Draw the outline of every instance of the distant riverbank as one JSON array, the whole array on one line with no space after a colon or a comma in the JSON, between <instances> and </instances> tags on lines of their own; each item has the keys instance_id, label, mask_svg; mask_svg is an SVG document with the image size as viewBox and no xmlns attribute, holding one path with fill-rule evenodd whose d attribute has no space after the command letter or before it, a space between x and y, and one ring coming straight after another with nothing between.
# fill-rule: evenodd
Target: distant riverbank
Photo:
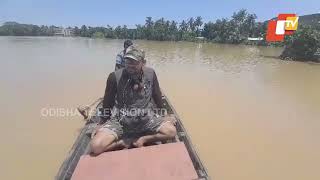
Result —
<instances>
[{"instance_id":1,"label":"distant riverbank","mask_svg":"<svg viewBox=\"0 0 320 180\"><path fill-rule=\"evenodd\" d=\"M129 39L153 40L158 41L179 41L206 42L228 44L240 44L264 46L285 46L285 52L279 57L282 59L298 61L309 61L320 62L320 54L317 52L320 47L320 25L311 26L307 23L310 18L320 18L317 14L313 15L299 17L299 23L301 24L296 32L291 36L287 36L284 42L270 43L265 41L264 38L266 35L267 21L263 22L256 22L257 16L242 9L231 16L230 20L224 18L211 22L204 23L200 16L194 18L192 17L186 20L179 22L166 20L161 18L154 21L151 17L147 17L144 25L136 25L136 29L129 29L126 25L122 26L118 26L114 28L110 26L102 27L87 27L85 24L80 27L70 27L66 28L54 26L40 26L28 24L21 24L14 22L7 22L0 26L0 36L70 36L94 38ZM249 39L258 38L262 40L253 41Z\"/></svg>"}]
</instances>

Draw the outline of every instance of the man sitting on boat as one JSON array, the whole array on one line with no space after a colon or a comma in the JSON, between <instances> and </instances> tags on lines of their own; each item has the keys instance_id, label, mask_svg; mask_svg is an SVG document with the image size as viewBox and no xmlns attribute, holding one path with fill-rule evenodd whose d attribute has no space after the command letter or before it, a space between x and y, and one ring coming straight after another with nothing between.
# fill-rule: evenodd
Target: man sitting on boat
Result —
<instances>
[{"instance_id":1,"label":"man sitting on boat","mask_svg":"<svg viewBox=\"0 0 320 180\"><path fill-rule=\"evenodd\" d=\"M113 150L120 147L126 148L130 145L126 140L132 138L136 138L132 144L137 147L145 146L145 144L160 141L164 141L175 138L176 133L176 129L173 122L166 116L160 116L153 111L156 108L162 108L162 97L159 85L155 71L151 68L144 66L144 61L145 55L143 51L135 47L131 46L124 55L125 63L125 67L109 74L105 91L102 114L101 118L103 123L98 129L91 142L91 149L92 153L97 155L103 152Z\"/></svg>"},{"instance_id":2,"label":"man sitting on boat","mask_svg":"<svg viewBox=\"0 0 320 180\"><path fill-rule=\"evenodd\" d=\"M128 47L129 47L134 44L133 43L131 40L125 40L124 43L124 49L118 53L116 57L116 61L115 70L117 70L125 67L125 64L124 55Z\"/></svg>"}]
</instances>

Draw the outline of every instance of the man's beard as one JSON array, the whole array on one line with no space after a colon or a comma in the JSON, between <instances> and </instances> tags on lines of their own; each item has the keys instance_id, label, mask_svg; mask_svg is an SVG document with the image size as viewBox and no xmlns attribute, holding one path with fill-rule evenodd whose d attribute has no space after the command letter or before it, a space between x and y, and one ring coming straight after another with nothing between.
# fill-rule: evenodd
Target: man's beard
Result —
<instances>
[{"instance_id":1,"label":"man's beard","mask_svg":"<svg viewBox=\"0 0 320 180\"><path fill-rule=\"evenodd\" d=\"M138 71L134 73L128 73L129 79L130 79L130 83L131 87L135 90L140 90L142 87L142 71Z\"/></svg>"}]
</instances>

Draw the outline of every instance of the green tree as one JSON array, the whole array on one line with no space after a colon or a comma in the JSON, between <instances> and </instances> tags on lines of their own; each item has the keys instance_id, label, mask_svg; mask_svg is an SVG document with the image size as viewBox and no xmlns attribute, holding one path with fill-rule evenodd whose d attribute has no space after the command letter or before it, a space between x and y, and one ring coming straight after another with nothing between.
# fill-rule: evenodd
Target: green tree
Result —
<instances>
[{"instance_id":1,"label":"green tree","mask_svg":"<svg viewBox=\"0 0 320 180\"><path fill-rule=\"evenodd\" d=\"M92 36L94 38L104 38L104 34L101 32L94 32Z\"/></svg>"},{"instance_id":2,"label":"green tree","mask_svg":"<svg viewBox=\"0 0 320 180\"><path fill-rule=\"evenodd\" d=\"M122 30L121 26L117 26L114 30L114 32L115 38L116 38L120 39L121 37Z\"/></svg>"},{"instance_id":3,"label":"green tree","mask_svg":"<svg viewBox=\"0 0 320 180\"><path fill-rule=\"evenodd\" d=\"M126 25L124 25L121 30L121 38L123 39L127 39L128 37L128 29Z\"/></svg>"},{"instance_id":4,"label":"green tree","mask_svg":"<svg viewBox=\"0 0 320 180\"><path fill-rule=\"evenodd\" d=\"M248 37L252 36L254 31L255 23L255 19L258 17L254 14L249 14L245 9L241 9L240 11L234 13L230 22L230 28L234 30L230 33L229 42L234 43L240 43L246 41Z\"/></svg>"},{"instance_id":5,"label":"green tree","mask_svg":"<svg viewBox=\"0 0 320 180\"><path fill-rule=\"evenodd\" d=\"M187 22L190 31L193 32L195 32L195 26L196 28L193 17L191 17L190 19L189 17L188 24Z\"/></svg>"},{"instance_id":6,"label":"green tree","mask_svg":"<svg viewBox=\"0 0 320 180\"><path fill-rule=\"evenodd\" d=\"M74 35L76 36L80 36L81 31L80 30L76 25L74 28Z\"/></svg>"},{"instance_id":7,"label":"green tree","mask_svg":"<svg viewBox=\"0 0 320 180\"><path fill-rule=\"evenodd\" d=\"M188 29L188 25L186 21L184 19L180 24L179 29L179 33L180 35L179 40L183 40L183 38L185 35L186 33L187 35Z\"/></svg>"},{"instance_id":8,"label":"green tree","mask_svg":"<svg viewBox=\"0 0 320 180\"><path fill-rule=\"evenodd\" d=\"M286 36L285 41L285 48L281 55L280 56L281 59L291 60L304 61L320 61L320 57L315 53L320 53L320 32L312 27L308 26L302 27L304 26L300 26L296 32L292 35L290 36Z\"/></svg>"},{"instance_id":9,"label":"green tree","mask_svg":"<svg viewBox=\"0 0 320 180\"><path fill-rule=\"evenodd\" d=\"M153 22L151 17L147 17L145 22L144 35L145 33L144 37L147 39L153 39L153 34L154 28L153 30L154 26L154 22Z\"/></svg>"},{"instance_id":10,"label":"green tree","mask_svg":"<svg viewBox=\"0 0 320 180\"><path fill-rule=\"evenodd\" d=\"M107 24L107 29L106 27L104 31L105 33L105 37L108 38L115 38L114 32L112 27L108 25Z\"/></svg>"},{"instance_id":11,"label":"green tree","mask_svg":"<svg viewBox=\"0 0 320 180\"><path fill-rule=\"evenodd\" d=\"M197 36L200 36L201 32L200 31L201 26L203 25L202 18L203 17L199 16L197 17L196 18L196 19L194 23L194 24L196 27L196 32Z\"/></svg>"},{"instance_id":12,"label":"green tree","mask_svg":"<svg viewBox=\"0 0 320 180\"><path fill-rule=\"evenodd\" d=\"M154 40L158 40L162 41L167 39L165 39L166 35L166 24L164 18L162 18L158 19L156 22L155 20L154 29L153 38Z\"/></svg>"},{"instance_id":13,"label":"green tree","mask_svg":"<svg viewBox=\"0 0 320 180\"><path fill-rule=\"evenodd\" d=\"M173 21L172 20L169 26L169 40L174 41L178 40L178 35L179 37L178 31L177 22Z\"/></svg>"},{"instance_id":14,"label":"green tree","mask_svg":"<svg viewBox=\"0 0 320 180\"><path fill-rule=\"evenodd\" d=\"M88 28L84 25L82 25L80 31L80 36L83 37L89 37Z\"/></svg>"}]
</instances>

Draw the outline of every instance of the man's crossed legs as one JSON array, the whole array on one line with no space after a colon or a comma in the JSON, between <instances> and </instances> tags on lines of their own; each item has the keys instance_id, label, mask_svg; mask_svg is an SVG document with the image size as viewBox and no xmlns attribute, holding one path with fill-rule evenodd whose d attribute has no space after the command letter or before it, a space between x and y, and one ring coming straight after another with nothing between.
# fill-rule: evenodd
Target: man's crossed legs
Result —
<instances>
[{"instance_id":1,"label":"man's crossed legs","mask_svg":"<svg viewBox=\"0 0 320 180\"><path fill-rule=\"evenodd\" d=\"M98 155L106 151L111 151L120 148L129 148L131 142L120 138L125 131L120 124L116 121L109 121L103 125L97 132L91 141L90 145L91 151L94 155ZM134 140L135 141L131 144L136 147L141 147L148 143L151 143L159 141L164 141L172 139L176 136L176 129L174 125L175 123L171 117L165 116L167 117L159 118L150 122L148 122L148 126L144 127L152 134L142 136Z\"/></svg>"}]
</instances>

